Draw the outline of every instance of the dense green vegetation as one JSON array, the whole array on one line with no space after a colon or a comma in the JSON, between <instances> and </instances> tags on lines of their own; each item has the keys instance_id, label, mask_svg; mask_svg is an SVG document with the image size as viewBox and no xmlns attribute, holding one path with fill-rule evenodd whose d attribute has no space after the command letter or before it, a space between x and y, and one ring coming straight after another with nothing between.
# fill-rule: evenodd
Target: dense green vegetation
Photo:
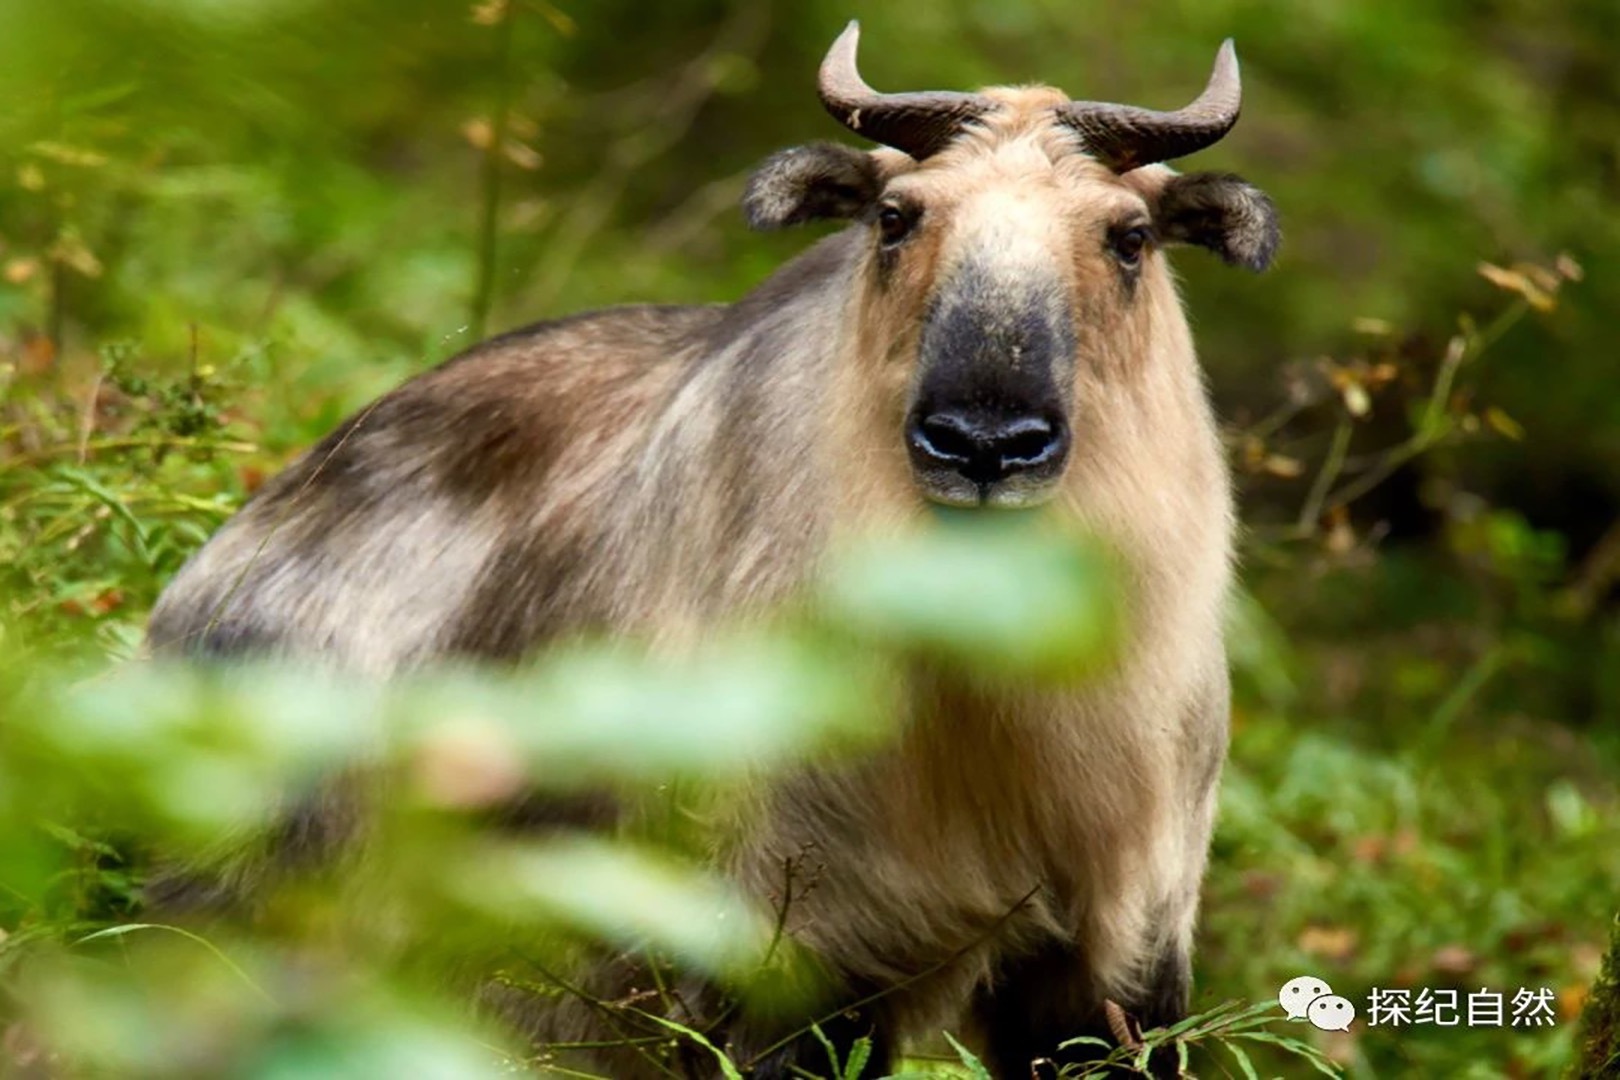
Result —
<instances>
[{"instance_id":1,"label":"dense green vegetation","mask_svg":"<svg viewBox=\"0 0 1620 1080\"><path fill-rule=\"evenodd\" d=\"M6 0L0 48L0 683L0 1059L58 1045L117 1075L390 1074L482 1075L502 1068L498 1036L469 1024L442 976L454 956L485 949L520 910L548 949L629 936L735 975L770 953L768 924L720 943L693 929L713 886L670 862L685 837L650 834L634 845L492 852L469 823L512 744L636 789L672 772L706 789L809 752L859 753L872 701L831 640L863 634L869 660L986 643L998 620L951 635L895 597L856 602L884 569L852 564L824 608L768 640L729 642L703 672L674 674L622 653L558 656L522 678L472 674L392 697L265 671L222 681L180 672L124 672L149 607L187 555L269 474L369 398L492 331L618 300L705 301L737 297L808 239L746 234L734 207L751 164L780 145L839 134L813 99L814 64L847 17L864 19L868 78L882 89L1048 80L1078 95L1169 107L1192 96L1221 37L1235 36L1244 65L1245 119L1195 167L1237 170L1274 195L1287 230L1282 262L1258 279L1191 252L1176 256L1204 359L1227 421L1249 529L1234 635L1238 700L1231 762L1206 897L1195 1004L1207 1014L1191 1062L1203 1076L1310 1070L1306 1059L1234 1033L1301 1037L1353 1076L1541 1076L1562 1068L1620 896L1620 414L1608 317L1620 307L1619 5L1581 0L1056 3L760 4L417 0ZM292 882L260 928L200 937L144 926L137 897L150 848L206 854L223 831L253 834L282 789L356 754L412 779L379 828L412 838L347 887L389 898L389 918L354 919L328 880ZM1367 1027L1330 1035L1222 1003L1262 1004L1296 974L1318 974L1362 1007L1373 988L1553 990L1555 1025ZM1090 611L1105 578L1027 551L1000 599L1016 613L1059 595ZM1015 645L1083 659L1096 635L1059 620L1050 638ZM683 717L681 741L632 723L650 694ZM950 548L871 555L950 578ZM464 772L423 770L423 747L453 747ZM543 731L602 730L614 739L540 746ZM654 899L623 911L599 900L639 892ZM581 689L605 684L624 694L605 706ZM487 889L456 888L452 863Z\"/></svg>"}]
</instances>

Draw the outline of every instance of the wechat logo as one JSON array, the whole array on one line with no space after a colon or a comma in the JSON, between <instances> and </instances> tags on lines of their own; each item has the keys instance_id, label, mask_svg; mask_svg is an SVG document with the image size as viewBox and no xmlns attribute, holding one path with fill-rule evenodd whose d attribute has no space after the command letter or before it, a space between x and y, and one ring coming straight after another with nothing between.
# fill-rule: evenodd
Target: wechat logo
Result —
<instances>
[{"instance_id":1,"label":"wechat logo","mask_svg":"<svg viewBox=\"0 0 1620 1080\"><path fill-rule=\"evenodd\" d=\"M1323 1031L1347 1031L1356 1017L1356 1009L1349 999L1333 994L1331 987L1324 980L1309 976L1301 976L1290 980L1279 990L1278 1001L1290 1020L1306 1020Z\"/></svg>"}]
</instances>

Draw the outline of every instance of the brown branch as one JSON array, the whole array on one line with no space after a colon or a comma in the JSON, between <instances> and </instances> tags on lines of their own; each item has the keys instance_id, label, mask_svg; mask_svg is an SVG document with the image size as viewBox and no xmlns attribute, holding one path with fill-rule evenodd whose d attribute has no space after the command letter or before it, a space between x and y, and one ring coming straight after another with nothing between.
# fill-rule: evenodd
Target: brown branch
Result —
<instances>
[{"instance_id":1,"label":"brown branch","mask_svg":"<svg viewBox=\"0 0 1620 1080\"><path fill-rule=\"evenodd\" d=\"M495 27L494 61L496 86L496 99L489 140L482 164L480 212L477 246L477 277L469 318L473 340L484 338L489 313L493 303L498 251L499 215L504 169L502 158L506 147L512 98L511 61L517 16L514 4L505 4Z\"/></svg>"},{"instance_id":2,"label":"brown branch","mask_svg":"<svg viewBox=\"0 0 1620 1080\"><path fill-rule=\"evenodd\" d=\"M148 437L125 437L86 441L81 447L78 443L62 443L15 455L0 463L0 475L22 467L41 463L57 457L78 455L82 450L87 454L104 450L148 449L161 450L188 449L206 449L245 454L258 452L261 448L257 444L238 441L166 435Z\"/></svg>"},{"instance_id":3,"label":"brown branch","mask_svg":"<svg viewBox=\"0 0 1620 1080\"><path fill-rule=\"evenodd\" d=\"M622 1021L640 1018L640 1010L608 1002L569 982L532 957L524 957L525 961L544 978L560 989L597 1010L624 1038L616 1043L609 1041L604 1048L617 1045L634 1050L656 1069L668 1076L681 1080L680 1075L656 1058L647 1047L648 1037L633 1035L625 1030ZM668 1035L651 1039L654 1045L672 1038ZM541 1046L550 1046L542 1042Z\"/></svg>"},{"instance_id":4,"label":"brown branch","mask_svg":"<svg viewBox=\"0 0 1620 1080\"><path fill-rule=\"evenodd\" d=\"M1128 1050L1135 1051L1141 1049L1143 1045L1139 1031L1134 1022L1115 1001L1109 999L1104 1001L1104 1010L1108 1025L1117 1042Z\"/></svg>"}]
</instances>

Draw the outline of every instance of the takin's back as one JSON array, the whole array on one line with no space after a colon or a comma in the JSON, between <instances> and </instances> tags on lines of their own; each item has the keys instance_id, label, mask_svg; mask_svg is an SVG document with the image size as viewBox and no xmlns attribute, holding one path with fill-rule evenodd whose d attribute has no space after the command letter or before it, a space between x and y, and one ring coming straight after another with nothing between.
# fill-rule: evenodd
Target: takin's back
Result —
<instances>
[{"instance_id":1,"label":"takin's back","mask_svg":"<svg viewBox=\"0 0 1620 1080\"><path fill-rule=\"evenodd\" d=\"M690 364L698 362L725 308L640 306L594 312L519 330L485 342L401 386L351 417L269 483L192 558L162 596L149 625L152 650L197 655L300 654L355 671L384 674L440 656L518 656L547 633L592 622L590 579L608 540L607 511L628 479L623 467L646 442L663 403Z\"/></svg>"},{"instance_id":2,"label":"takin's back","mask_svg":"<svg viewBox=\"0 0 1620 1080\"><path fill-rule=\"evenodd\" d=\"M749 601L768 604L798 584L820 538L821 401L836 340L837 313L862 237L853 228L821 240L733 305L619 307L544 323L489 340L410 381L351 417L264 488L189 561L159 600L147 632L153 652L207 656L296 655L351 671L381 676L446 657L512 661L558 635L594 630L652 636L697 628Z\"/></svg>"}]
</instances>

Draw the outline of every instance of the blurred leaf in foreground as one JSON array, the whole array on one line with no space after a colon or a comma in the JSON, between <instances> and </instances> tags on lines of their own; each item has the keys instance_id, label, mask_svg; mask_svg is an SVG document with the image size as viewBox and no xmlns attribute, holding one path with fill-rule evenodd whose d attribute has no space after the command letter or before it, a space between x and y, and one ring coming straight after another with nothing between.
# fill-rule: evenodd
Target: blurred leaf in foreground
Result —
<instances>
[{"instance_id":1,"label":"blurred leaf in foreground","mask_svg":"<svg viewBox=\"0 0 1620 1080\"><path fill-rule=\"evenodd\" d=\"M627 949L652 948L672 955L690 968L733 981L756 970L766 959L772 943L771 924L734 891L714 879L650 851L598 839L574 838L536 846L495 848L471 859L451 876L453 892L470 906L521 925L556 922Z\"/></svg>"},{"instance_id":2,"label":"blurred leaf in foreground","mask_svg":"<svg viewBox=\"0 0 1620 1080\"><path fill-rule=\"evenodd\" d=\"M359 1077L392 1076L478 1078L502 1075L501 1054L484 1035L414 1001L353 970L330 967L333 957L266 953L239 942L222 944L160 926L129 927L114 940L85 940L72 950L59 950L36 957L21 977L30 1031L66 1059L108 1075L154 1077L183 1075L279 1078L298 1076Z\"/></svg>"},{"instance_id":3,"label":"blurred leaf in foreground","mask_svg":"<svg viewBox=\"0 0 1620 1080\"><path fill-rule=\"evenodd\" d=\"M874 643L914 648L962 664L975 673L1061 678L1091 671L1107 658L1118 624L1118 602L1113 587L1116 568L1099 545L1036 527L1035 522L1021 520L980 522L951 517L939 527L900 539L852 546L836 559L824 597L830 615Z\"/></svg>"}]
</instances>

